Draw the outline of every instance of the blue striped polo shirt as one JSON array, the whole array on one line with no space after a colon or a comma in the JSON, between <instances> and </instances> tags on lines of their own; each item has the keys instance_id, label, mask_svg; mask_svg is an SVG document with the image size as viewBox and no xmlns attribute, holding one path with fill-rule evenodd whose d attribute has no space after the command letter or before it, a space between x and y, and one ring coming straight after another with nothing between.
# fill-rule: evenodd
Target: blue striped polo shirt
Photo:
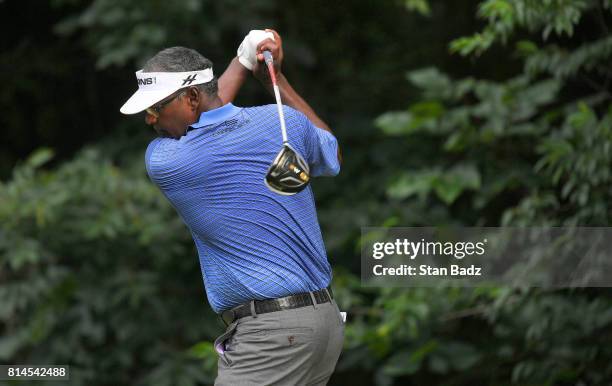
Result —
<instances>
[{"instance_id":1,"label":"blue striped polo shirt","mask_svg":"<svg viewBox=\"0 0 612 386\"><path fill-rule=\"evenodd\" d=\"M208 300L216 313L250 300L282 297L291 294L322 289L330 283L331 273L317 217L313 193L310 186L299 193L289 196L280 195L269 190L263 183L267 170L282 146L282 138L276 105L241 108L230 104L202 113L200 118L181 139L156 138L148 146L145 157L146 170L149 176L171 203L189 229L196 245ZM309 163L312 176L332 176L338 174L340 168L337 157L338 143L332 134L314 126L304 114L285 105L284 110L289 142Z\"/></svg>"}]
</instances>

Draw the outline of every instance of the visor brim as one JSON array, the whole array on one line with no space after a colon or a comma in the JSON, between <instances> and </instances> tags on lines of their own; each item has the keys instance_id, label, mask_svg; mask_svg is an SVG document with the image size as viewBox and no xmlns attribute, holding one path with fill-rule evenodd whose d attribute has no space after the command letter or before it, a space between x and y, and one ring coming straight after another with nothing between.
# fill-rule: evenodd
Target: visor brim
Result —
<instances>
[{"instance_id":1,"label":"visor brim","mask_svg":"<svg viewBox=\"0 0 612 386\"><path fill-rule=\"evenodd\" d=\"M141 112L167 97L181 88L165 90L150 90L152 91L137 90L124 104L120 109L120 112L127 115L135 114Z\"/></svg>"}]
</instances>

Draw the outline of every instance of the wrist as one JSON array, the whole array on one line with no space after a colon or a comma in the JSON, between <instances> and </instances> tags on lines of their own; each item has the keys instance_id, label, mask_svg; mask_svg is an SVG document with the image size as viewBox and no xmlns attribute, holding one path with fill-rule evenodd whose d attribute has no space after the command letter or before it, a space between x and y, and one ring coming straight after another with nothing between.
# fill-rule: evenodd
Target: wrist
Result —
<instances>
[{"instance_id":1,"label":"wrist","mask_svg":"<svg viewBox=\"0 0 612 386\"><path fill-rule=\"evenodd\" d=\"M237 74L245 78L247 77L250 72L240 61L238 57L239 56L237 56L232 59L230 65L233 69L234 68Z\"/></svg>"}]
</instances>

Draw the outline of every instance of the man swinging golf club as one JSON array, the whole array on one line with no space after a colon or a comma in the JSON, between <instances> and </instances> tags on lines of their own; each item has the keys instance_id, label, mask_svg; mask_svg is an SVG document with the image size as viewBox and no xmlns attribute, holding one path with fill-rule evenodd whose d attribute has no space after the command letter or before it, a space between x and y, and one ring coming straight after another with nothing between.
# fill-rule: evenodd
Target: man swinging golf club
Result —
<instances>
[{"instance_id":1,"label":"man swinging golf club","mask_svg":"<svg viewBox=\"0 0 612 386\"><path fill-rule=\"evenodd\" d=\"M291 86L281 71L283 55L281 38L274 30L252 31L246 36L233 60L218 81L213 74L212 63L194 50L174 46L159 52L137 73L138 90L121 108L121 113L130 114L146 111L145 121L161 135L149 144L145 157L146 168L150 178L173 205L191 232L197 248L208 300L227 325L226 332L216 339L215 347L219 355L217 385L325 385L333 371L342 347L345 324L330 290L331 272L317 218L312 191L308 183L311 177L338 174L340 166L339 147L329 128ZM278 105L239 108L231 103L251 71L276 98Z\"/></svg>"}]
</instances>

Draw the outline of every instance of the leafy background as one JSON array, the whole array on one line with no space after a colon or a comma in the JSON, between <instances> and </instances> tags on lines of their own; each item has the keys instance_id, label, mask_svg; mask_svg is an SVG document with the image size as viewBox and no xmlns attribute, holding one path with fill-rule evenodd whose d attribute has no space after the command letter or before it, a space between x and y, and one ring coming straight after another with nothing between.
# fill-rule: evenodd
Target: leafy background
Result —
<instances>
[{"instance_id":1,"label":"leafy background","mask_svg":"<svg viewBox=\"0 0 612 386\"><path fill-rule=\"evenodd\" d=\"M174 45L193 47L214 61L217 74L226 67L247 30L271 26L282 32L285 48L284 74L335 130L346 157L341 176L314 182L320 220L334 273L334 288L339 304L350 313L344 351L330 385L612 385L612 302L609 288L547 290L503 287L376 289L359 286L359 234L362 226L606 226L610 223L612 116L610 87L612 46L612 3L607 0L419 0L328 2L233 1L187 0L182 2L97 0L12 1L0 1L1 38L0 68L3 139L0 148L0 363L70 364L72 385L212 385L217 361L210 342L223 330L206 302L194 246L183 223L145 175L142 153L152 135L139 117L121 117L117 109L133 90L133 71L159 49ZM235 104L244 106L272 102L255 81L247 83Z\"/></svg>"}]
</instances>

